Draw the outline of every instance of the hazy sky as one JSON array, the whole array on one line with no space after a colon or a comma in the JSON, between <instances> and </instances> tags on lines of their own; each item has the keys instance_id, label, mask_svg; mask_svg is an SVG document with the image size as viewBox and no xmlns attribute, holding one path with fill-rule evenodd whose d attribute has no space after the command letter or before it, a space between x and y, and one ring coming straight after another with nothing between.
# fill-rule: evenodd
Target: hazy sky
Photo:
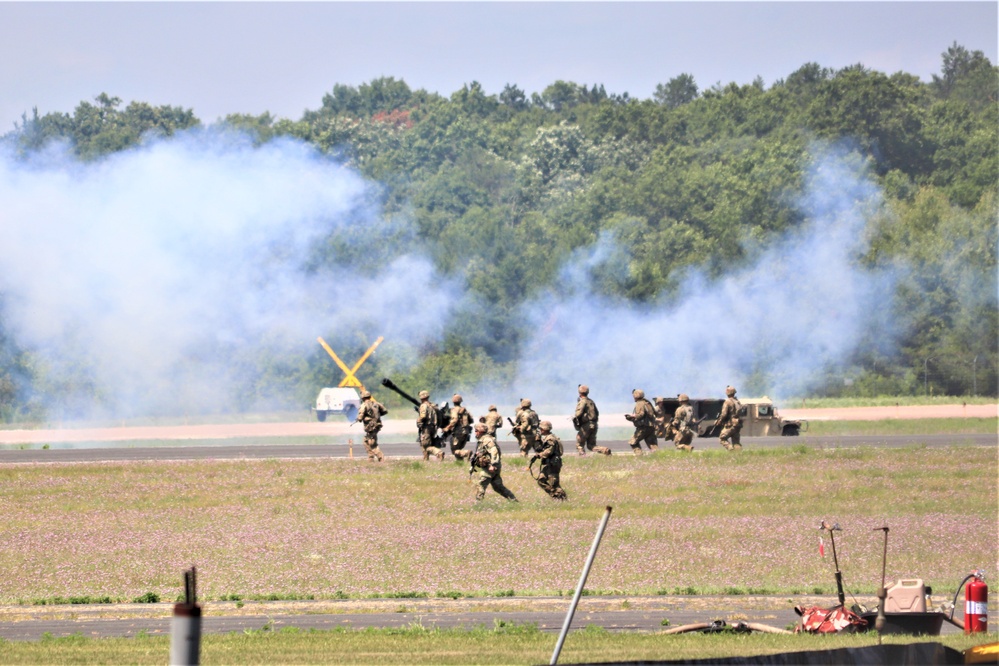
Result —
<instances>
[{"instance_id":1,"label":"hazy sky","mask_svg":"<svg viewBox=\"0 0 999 666\"><path fill-rule=\"evenodd\" d=\"M316 109L335 83L358 85L384 75L404 80L411 86L449 95L471 81L479 81L488 93L499 93L507 82L536 93L558 79L588 84L602 83L608 92L648 99L658 84L682 73L691 73L702 90L718 83L749 83L759 75L768 86L810 61L834 69L857 63L884 72L906 71L927 81L940 70L941 53L955 41L997 62L998 2L417 2L87 3L0 2L0 134L10 130L23 112L71 112L78 103L104 92L124 99L192 108L201 121L211 122L229 113L263 113L297 120L305 109Z\"/></svg>"}]
</instances>

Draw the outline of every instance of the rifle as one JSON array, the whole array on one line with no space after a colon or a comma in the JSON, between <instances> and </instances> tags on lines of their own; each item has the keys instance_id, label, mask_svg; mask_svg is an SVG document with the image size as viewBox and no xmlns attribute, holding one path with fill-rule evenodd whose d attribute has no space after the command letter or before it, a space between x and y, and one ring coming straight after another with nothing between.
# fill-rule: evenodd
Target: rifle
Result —
<instances>
[{"instance_id":1,"label":"rifle","mask_svg":"<svg viewBox=\"0 0 999 666\"><path fill-rule=\"evenodd\" d=\"M476 441L476 445L471 454L469 458L469 472L468 481L470 484L473 473L474 475L475 462L477 458L477 453L480 446L481 441L477 436Z\"/></svg>"},{"instance_id":2,"label":"rifle","mask_svg":"<svg viewBox=\"0 0 999 666\"><path fill-rule=\"evenodd\" d=\"M513 421L510 417L507 417L507 420L510 424L512 428L509 434L517 436L516 435L520 433L520 428Z\"/></svg>"}]
</instances>

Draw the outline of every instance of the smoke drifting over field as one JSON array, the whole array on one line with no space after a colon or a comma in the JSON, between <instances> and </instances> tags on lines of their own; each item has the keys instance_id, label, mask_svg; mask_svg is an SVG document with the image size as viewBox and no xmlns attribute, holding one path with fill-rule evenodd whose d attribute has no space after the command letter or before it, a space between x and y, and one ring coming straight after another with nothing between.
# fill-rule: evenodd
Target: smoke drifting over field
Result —
<instances>
[{"instance_id":1,"label":"smoke drifting over field","mask_svg":"<svg viewBox=\"0 0 999 666\"><path fill-rule=\"evenodd\" d=\"M538 333L528 346L517 394L572 400L576 384L589 383L594 399L629 402L631 388L642 388L650 399L655 395L674 396L681 392L704 397L723 397L726 384L736 385L744 396L766 391L773 397L801 395L824 369L843 365L875 324L886 342L892 334L882 303L891 292L891 276L861 272L854 261L861 250L866 220L880 202L880 195L864 175L862 168L843 154L818 150L800 206L808 222L800 231L759 251L754 264L712 282L696 271L687 276L676 302L641 306L613 301L596 293L592 283L593 269L622 261L622 253L609 235L577 254L562 270L559 293L550 293L529 307L529 317Z\"/></svg>"},{"instance_id":2,"label":"smoke drifting over field","mask_svg":"<svg viewBox=\"0 0 999 666\"><path fill-rule=\"evenodd\" d=\"M292 387L264 380L259 355L298 366L318 351L316 336L331 330L371 331L408 357L441 339L455 306L470 302L459 286L439 277L429 259L415 251L387 262L363 261L365 244L379 245L387 228L372 200L372 185L298 142L278 141L257 147L238 135L201 131L114 155L97 164L82 165L58 149L24 163L0 154L0 226L0 286L6 333L40 360L43 382L37 387L54 417L151 415L303 405ZM513 386L479 391L483 402L512 403L515 396L531 396L540 407L571 404L577 383L590 383L597 401L626 402L633 387L644 388L648 395L686 393L717 397L730 382L745 395L757 387L779 397L804 391L820 370L846 360L880 312L879 299L890 292L886 279L857 271L853 263L869 212L879 198L860 170L835 154L817 158L802 205L809 223L795 235L759 251L755 264L714 282L691 272L678 299L640 307L598 296L590 278L596 267L613 267L628 259L610 236L575 253L563 268L558 290L523 307L536 333L525 347ZM341 267L310 270L316 252L329 237L348 246L365 270Z\"/></svg>"},{"instance_id":3,"label":"smoke drifting over field","mask_svg":"<svg viewBox=\"0 0 999 666\"><path fill-rule=\"evenodd\" d=\"M247 371L257 349L266 348L278 357L303 359L319 350L315 337L344 323L378 322L371 329L391 339L422 344L439 336L447 317L446 290L428 260L408 255L362 276L348 270L305 271L316 242L337 230L373 224L377 214L365 205L369 187L356 173L333 164L300 143L277 141L258 148L236 135L206 133L189 135L113 155L99 164L81 165L59 150L25 164L0 156L0 221L5 235L0 247L0 293L4 294L5 326L20 346L38 354L53 385L41 387L54 415L98 414L89 387L95 385L104 413L119 415L210 411L232 407L235 394L243 407L257 407L270 396L257 396L250 383L259 369ZM409 292L415 284L439 285L415 303Z\"/></svg>"}]
</instances>

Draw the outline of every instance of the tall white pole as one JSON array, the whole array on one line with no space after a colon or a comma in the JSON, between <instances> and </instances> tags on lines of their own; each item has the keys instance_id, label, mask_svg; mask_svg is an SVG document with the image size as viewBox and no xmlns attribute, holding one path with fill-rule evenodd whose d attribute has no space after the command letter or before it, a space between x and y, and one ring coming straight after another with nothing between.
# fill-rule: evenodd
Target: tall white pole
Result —
<instances>
[{"instance_id":1,"label":"tall white pole","mask_svg":"<svg viewBox=\"0 0 999 666\"><path fill-rule=\"evenodd\" d=\"M612 510L612 506L607 506L589 553L576 589L550 662L551 666L556 665L573 617L595 557L600 542Z\"/></svg>"}]
</instances>

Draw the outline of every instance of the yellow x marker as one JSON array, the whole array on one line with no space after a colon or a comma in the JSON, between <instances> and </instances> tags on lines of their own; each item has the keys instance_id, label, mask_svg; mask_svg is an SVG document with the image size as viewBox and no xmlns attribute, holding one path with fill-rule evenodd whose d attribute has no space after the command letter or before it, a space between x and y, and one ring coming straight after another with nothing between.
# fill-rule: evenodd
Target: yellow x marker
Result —
<instances>
[{"instance_id":1,"label":"yellow x marker","mask_svg":"<svg viewBox=\"0 0 999 666\"><path fill-rule=\"evenodd\" d=\"M345 377L338 386L341 387L353 387L364 388L355 375L358 370L361 366L369 357L384 338L379 336L374 343L357 362L352 368L348 368L335 353L329 345L319 336L318 341L344 373Z\"/></svg>"}]
</instances>

